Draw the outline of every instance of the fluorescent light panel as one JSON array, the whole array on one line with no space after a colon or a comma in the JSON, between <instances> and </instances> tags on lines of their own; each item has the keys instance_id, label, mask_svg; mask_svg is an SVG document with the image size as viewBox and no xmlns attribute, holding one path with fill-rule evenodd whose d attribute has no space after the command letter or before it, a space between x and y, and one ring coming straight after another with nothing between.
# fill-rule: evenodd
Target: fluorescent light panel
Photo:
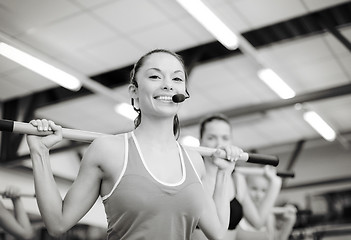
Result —
<instances>
[{"instance_id":1,"label":"fluorescent light panel","mask_svg":"<svg viewBox=\"0 0 351 240\"><path fill-rule=\"evenodd\" d=\"M180 5L187 11L198 21L223 45L230 50L234 50L238 47L239 41L237 36L201 1L199 0L177 0Z\"/></svg>"},{"instance_id":2,"label":"fluorescent light panel","mask_svg":"<svg viewBox=\"0 0 351 240\"><path fill-rule=\"evenodd\" d=\"M304 120L310 124L312 128L313 128L325 139L330 142L335 140L336 138L336 132L319 116L316 112L312 111L306 111L303 115Z\"/></svg>"},{"instance_id":3,"label":"fluorescent light panel","mask_svg":"<svg viewBox=\"0 0 351 240\"><path fill-rule=\"evenodd\" d=\"M115 112L129 119L134 121L138 114L137 113L130 104L125 103L121 103L116 105L115 106Z\"/></svg>"},{"instance_id":4,"label":"fluorescent light panel","mask_svg":"<svg viewBox=\"0 0 351 240\"><path fill-rule=\"evenodd\" d=\"M257 73L260 79L283 99L288 99L293 97L296 95L294 91L276 74L273 70L268 68L266 68L259 70L258 73Z\"/></svg>"},{"instance_id":5,"label":"fluorescent light panel","mask_svg":"<svg viewBox=\"0 0 351 240\"><path fill-rule=\"evenodd\" d=\"M75 77L53 66L48 64L41 60L32 56L9 45L0 41L0 54L13 61L27 68L48 79L53 81L62 86L70 90L76 91L81 88L81 82Z\"/></svg>"}]
</instances>

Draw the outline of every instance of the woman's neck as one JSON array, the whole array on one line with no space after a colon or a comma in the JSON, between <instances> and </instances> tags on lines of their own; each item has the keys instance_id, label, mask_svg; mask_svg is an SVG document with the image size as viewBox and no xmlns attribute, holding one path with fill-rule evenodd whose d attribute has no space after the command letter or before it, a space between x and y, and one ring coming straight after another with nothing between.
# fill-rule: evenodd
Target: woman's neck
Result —
<instances>
[{"instance_id":1,"label":"woman's neck","mask_svg":"<svg viewBox=\"0 0 351 240\"><path fill-rule=\"evenodd\" d=\"M162 143L167 144L171 142L174 142L175 138L173 132L173 118L171 121L167 119L151 119L143 118L140 124L134 131L135 135L142 139L146 139L150 143Z\"/></svg>"}]
</instances>

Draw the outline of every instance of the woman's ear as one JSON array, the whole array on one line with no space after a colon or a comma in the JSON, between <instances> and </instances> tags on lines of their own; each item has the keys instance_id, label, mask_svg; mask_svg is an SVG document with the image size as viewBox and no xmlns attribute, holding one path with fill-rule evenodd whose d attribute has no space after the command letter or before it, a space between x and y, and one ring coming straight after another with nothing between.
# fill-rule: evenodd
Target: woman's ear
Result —
<instances>
[{"instance_id":1,"label":"woman's ear","mask_svg":"<svg viewBox=\"0 0 351 240\"><path fill-rule=\"evenodd\" d=\"M138 102L138 89L134 84L130 84L128 88L131 100L132 105L135 111L140 111L139 105Z\"/></svg>"},{"instance_id":2,"label":"woman's ear","mask_svg":"<svg viewBox=\"0 0 351 240\"><path fill-rule=\"evenodd\" d=\"M138 89L134 84L130 84L128 88L130 96L130 97L136 99L134 98L138 98Z\"/></svg>"}]
</instances>

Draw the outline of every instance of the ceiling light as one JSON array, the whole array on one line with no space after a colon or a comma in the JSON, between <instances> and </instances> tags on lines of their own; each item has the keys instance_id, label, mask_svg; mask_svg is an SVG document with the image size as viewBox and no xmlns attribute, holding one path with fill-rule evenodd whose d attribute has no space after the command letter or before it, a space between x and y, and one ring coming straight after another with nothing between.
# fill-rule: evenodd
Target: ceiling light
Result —
<instances>
[{"instance_id":1,"label":"ceiling light","mask_svg":"<svg viewBox=\"0 0 351 240\"><path fill-rule=\"evenodd\" d=\"M234 50L238 48L238 44L239 40L235 33L234 33L200 0L177 0L180 5L187 11L209 31L220 43L230 50Z\"/></svg>"},{"instance_id":2,"label":"ceiling light","mask_svg":"<svg viewBox=\"0 0 351 240\"><path fill-rule=\"evenodd\" d=\"M48 79L53 81L62 86L70 90L77 91L81 88L81 82L75 77L51 65L50 65L43 61L13 47L5 43L0 42L0 54L25 67L39 74Z\"/></svg>"},{"instance_id":3,"label":"ceiling light","mask_svg":"<svg viewBox=\"0 0 351 240\"><path fill-rule=\"evenodd\" d=\"M296 94L274 71L268 68L264 68L264 69L259 70L257 74L258 74L259 78L275 92L283 99L288 99L294 97Z\"/></svg>"},{"instance_id":4,"label":"ceiling light","mask_svg":"<svg viewBox=\"0 0 351 240\"><path fill-rule=\"evenodd\" d=\"M120 103L115 106L115 112L116 112L121 115L129 119L134 121L138 114L137 113L130 104L124 103Z\"/></svg>"},{"instance_id":5,"label":"ceiling light","mask_svg":"<svg viewBox=\"0 0 351 240\"><path fill-rule=\"evenodd\" d=\"M330 142L335 140L336 138L336 132L319 116L316 112L312 111L305 111L303 115L304 120L310 124L323 138Z\"/></svg>"}]
</instances>

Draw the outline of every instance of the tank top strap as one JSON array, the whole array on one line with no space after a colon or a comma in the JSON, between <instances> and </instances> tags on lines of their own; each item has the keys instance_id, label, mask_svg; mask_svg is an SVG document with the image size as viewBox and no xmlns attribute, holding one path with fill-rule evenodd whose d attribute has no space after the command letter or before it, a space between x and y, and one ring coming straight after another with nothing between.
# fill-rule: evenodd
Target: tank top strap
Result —
<instances>
[{"instance_id":1,"label":"tank top strap","mask_svg":"<svg viewBox=\"0 0 351 240\"><path fill-rule=\"evenodd\" d=\"M127 132L128 133L124 133L124 162L122 170L120 174L117 178L117 179L113 187L110 192L106 195L102 196L101 198L103 201L107 199L107 198L111 196L111 195L114 191L118 185L122 178L126 170L128 163L128 158L129 146L128 141L129 137L129 133Z\"/></svg>"},{"instance_id":2,"label":"tank top strap","mask_svg":"<svg viewBox=\"0 0 351 240\"><path fill-rule=\"evenodd\" d=\"M147 167L144 163L143 157L143 153L141 151L140 147L136 138L134 134L134 132L130 132L130 135L128 139L129 149L128 148L129 153L128 160L128 166L125 172L125 176L129 175L133 175L137 174L138 175L142 174L143 176L144 177L152 181L153 177L152 176L149 172Z\"/></svg>"},{"instance_id":3,"label":"tank top strap","mask_svg":"<svg viewBox=\"0 0 351 240\"><path fill-rule=\"evenodd\" d=\"M189 155L185 148L180 144L177 142L178 146L179 144L181 151L182 149L183 154L185 157L184 156L184 161L190 165L193 173L194 173L201 184L201 186L202 184L203 186L202 181L198 173L195 168ZM190 168L189 169L190 171Z\"/></svg>"}]
</instances>

